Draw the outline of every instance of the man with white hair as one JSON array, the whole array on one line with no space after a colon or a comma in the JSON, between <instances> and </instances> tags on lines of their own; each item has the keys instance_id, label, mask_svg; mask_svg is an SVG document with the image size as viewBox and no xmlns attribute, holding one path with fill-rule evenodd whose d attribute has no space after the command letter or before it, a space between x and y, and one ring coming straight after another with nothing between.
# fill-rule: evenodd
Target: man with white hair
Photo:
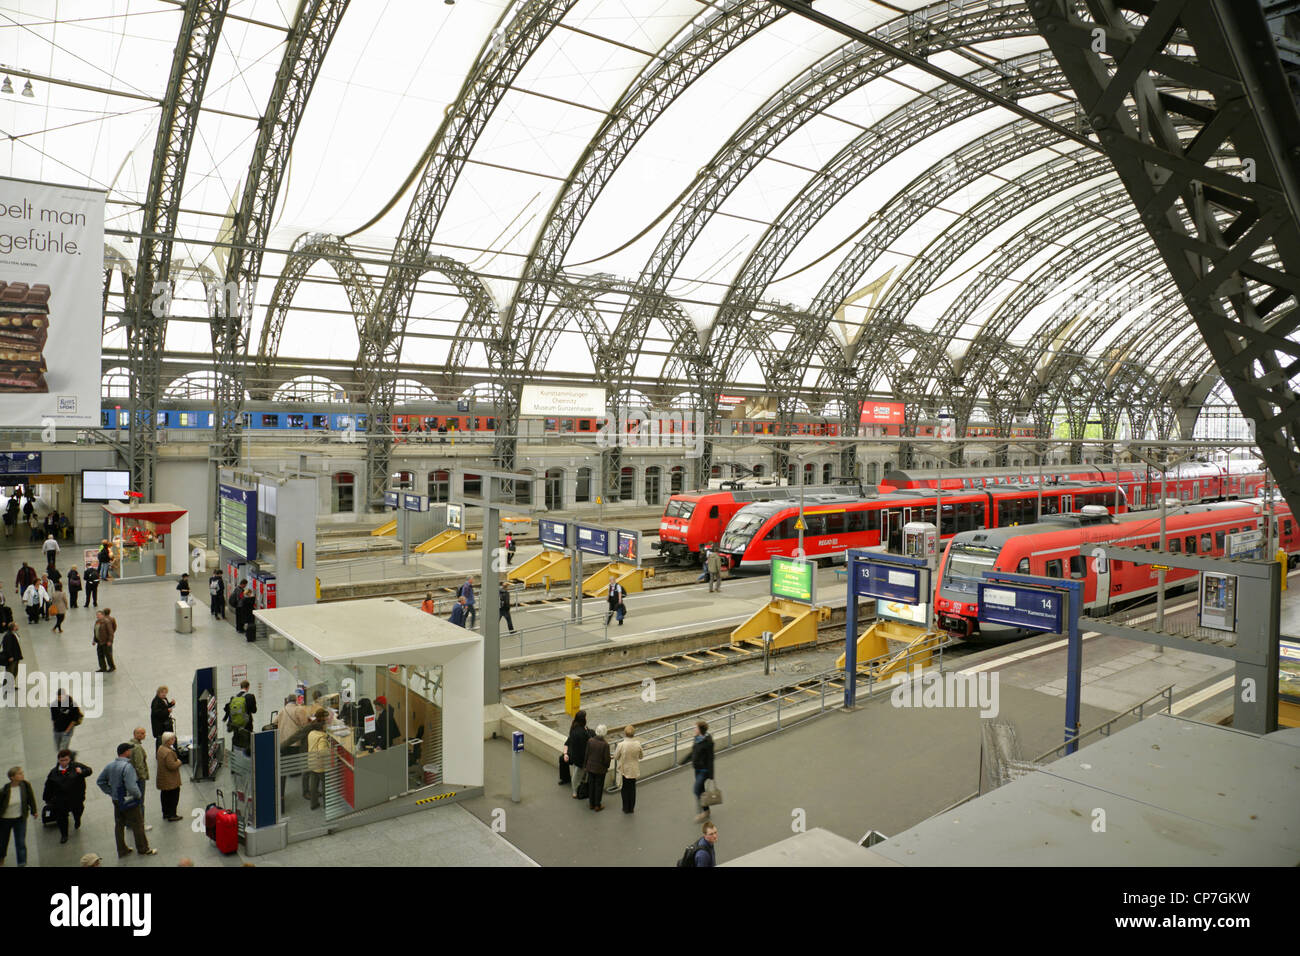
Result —
<instances>
[{"instance_id":1,"label":"man with white hair","mask_svg":"<svg viewBox=\"0 0 1300 956\"><path fill-rule=\"evenodd\" d=\"M590 810L598 811L603 810L604 779L610 763L610 748L605 738L607 727L601 723L596 729L596 735L588 741L584 766L588 777Z\"/></svg>"},{"instance_id":2,"label":"man with white hair","mask_svg":"<svg viewBox=\"0 0 1300 956\"><path fill-rule=\"evenodd\" d=\"M161 743L157 750L156 784L159 791L163 818L169 822L176 822L183 819L177 812L180 795L181 781L180 770L182 763L175 751L177 737L175 733L169 731L162 734Z\"/></svg>"}]
</instances>

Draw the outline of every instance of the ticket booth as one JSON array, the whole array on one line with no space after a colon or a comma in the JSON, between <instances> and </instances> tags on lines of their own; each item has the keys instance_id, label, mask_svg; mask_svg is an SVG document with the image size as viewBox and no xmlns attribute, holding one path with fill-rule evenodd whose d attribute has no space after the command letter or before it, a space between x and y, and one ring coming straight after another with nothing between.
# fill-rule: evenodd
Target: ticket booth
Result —
<instances>
[{"instance_id":1,"label":"ticket booth","mask_svg":"<svg viewBox=\"0 0 1300 956\"><path fill-rule=\"evenodd\" d=\"M180 574L189 571L189 522L187 509L171 503L133 504L110 502L101 506L108 516L109 538L113 558L112 575L122 581L147 579Z\"/></svg>"}]
</instances>

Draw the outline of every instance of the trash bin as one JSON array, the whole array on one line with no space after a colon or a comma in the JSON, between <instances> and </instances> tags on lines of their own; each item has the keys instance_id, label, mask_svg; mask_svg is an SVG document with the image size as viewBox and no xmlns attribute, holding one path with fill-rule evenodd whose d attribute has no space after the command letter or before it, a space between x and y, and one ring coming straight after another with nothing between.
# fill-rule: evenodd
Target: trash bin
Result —
<instances>
[{"instance_id":1,"label":"trash bin","mask_svg":"<svg viewBox=\"0 0 1300 956\"><path fill-rule=\"evenodd\" d=\"M174 628L177 633L186 634L192 633L193 628L192 617L193 607L186 601L181 600L176 602L175 607L175 617Z\"/></svg>"}]
</instances>

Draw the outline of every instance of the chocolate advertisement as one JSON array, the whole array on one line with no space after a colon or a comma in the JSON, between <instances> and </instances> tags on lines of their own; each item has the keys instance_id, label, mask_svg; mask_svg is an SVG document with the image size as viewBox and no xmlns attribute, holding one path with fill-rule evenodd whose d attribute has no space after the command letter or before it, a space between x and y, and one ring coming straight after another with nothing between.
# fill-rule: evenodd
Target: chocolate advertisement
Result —
<instances>
[{"instance_id":1,"label":"chocolate advertisement","mask_svg":"<svg viewBox=\"0 0 1300 956\"><path fill-rule=\"evenodd\" d=\"M102 191L0 177L0 423L9 427L97 426L101 372L104 197Z\"/></svg>"}]
</instances>

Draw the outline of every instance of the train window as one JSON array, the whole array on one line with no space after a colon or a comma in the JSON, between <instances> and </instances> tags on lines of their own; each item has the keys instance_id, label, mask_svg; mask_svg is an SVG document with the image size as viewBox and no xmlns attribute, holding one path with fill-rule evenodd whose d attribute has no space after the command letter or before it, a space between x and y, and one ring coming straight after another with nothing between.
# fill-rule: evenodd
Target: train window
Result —
<instances>
[{"instance_id":1,"label":"train window","mask_svg":"<svg viewBox=\"0 0 1300 956\"><path fill-rule=\"evenodd\" d=\"M1085 558L1081 555L1070 556L1069 562L1070 564L1070 578L1077 580L1082 579L1086 577L1086 569Z\"/></svg>"},{"instance_id":2,"label":"train window","mask_svg":"<svg viewBox=\"0 0 1300 956\"><path fill-rule=\"evenodd\" d=\"M1177 538L1172 538L1168 540L1168 551L1171 553L1181 553L1181 540Z\"/></svg>"},{"instance_id":3,"label":"train window","mask_svg":"<svg viewBox=\"0 0 1300 956\"><path fill-rule=\"evenodd\" d=\"M719 516L719 509L717 505L713 505L710 509L708 517L712 519L717 519Z\"/></svg>"},{"instance_id":4,"label":"train window","mask_svg":"<svg viewBox=\"0 0 1300 956\"><path fill-rule=\"evenodd\" d=\"M1293 529L1292 521L1289 519L1285 520L1283 525L1285 534L1289 537L1292 533Z\"/></svg>"},{"instance_id":5,"label":"train window","mask_svg":"<svg viewBox=\"0 0 1300 956\"><path fill-rule=\"evenodd\" d=\"M242 414L243 427L247 428L252 427L252 413L246 412Z\"/></svg>"},{"instance_id":6,"label":"train window","mask_svg":"<svg viewBox=\"0 0 1300 956\"><path fill-rule=\"evenodd\" d=\"M278 427L279 422L278 415L274 414L261 414L261 425L265 428L273 428Z\"/></svg>"},{"instance_id":7,"label":"train window","mask_svg":"<svg viewBox=\"0 0 1300 956\"><path fill-rule=\"evenodd\" d=\"M805 535L820 535L826 533L826 515L805 515Z\"/></svg>"},{"instance_id":8,"label":"train window","mask_svg":"<svg viewBox=\"0 0 1300 956\"><path fill-rule=\"evenodd\" d=\"M559 427L559 421L555 418L547 418L545 420L544 429L549 432L557 431Z\"/></svg>"},{"instance_id":9,"label":"train window","mask_svg":"<svg viewBox=\"0 0 1300 956\"><path fill-rule=\"evenodd\" d=\"M1185 539L1185 553L1190 554L1197 554L1197 540L1195 535L1188 535Z\"/></svg>"},{"instance_id":10,"label":"train window","mask_svg":"<svg viewBox=\"0 0 1300 956\"><path fill-rule=\"evenodd\" d=\"M319 415L313 414L312 416L311 423L313 428L322 429L328 428L328 417L325 415Z\"/></svg>"},{"instance_id":11,"label":"train window","mask_svg":"<svg viewBox=\"0 0 1300 956\"><path fill-rule=\"evenodd\" d=\"M1030 574L1030 563L1028 558L1022 558L1017 565L1017 573L1024 574Z\"/></svg>"},{"instance_id":12,"label":"train window","mask_svg":"<svg viewBox=\"0 0 1300 956\"><path fill-rule=\"evenodd\" d=\"M1210 533L1205 533L1201 535L1200 542L1200 549L1201 553L1209 553L1213 550L1212 537Z\"/></svg>"},{"instance_id":13,"label":"train window","mask_svg":"<svg viewBox=\"0 0 1300 956\"><path fill-rule=\"evenodd\" d=\"M1216 532L1215 533L1215 549L1220 551L1224 548L1225 542L1225 532L1221 530Z\"/></svg>"},{"instance_id":14,"label":"train window","mask_svg":"<svg viewBox=\"0 0 1300 956\"><path fill-rule=\"evenodd\" d=\"M1046 562L1045 573L1046 577L1063 578L1063 562L1059 559L1053 559Z\"/></svg>"},{"instance_id":15,"label":"train window","mask_svg":"<svg viewBox=\"0 0 1300 956\"><path fill-rule=\"evenodd\" d=\"M588 419L578 419L578 431L591 431L592 420Z\"/></svg>"},{"instance_id":16,"label":"train window","mask_svg":"<svg viewBox=\"0 0 1300 956\"><path fill-rule=\"evenodd\" d=\"M101 428L110 428L109 416L109 412L105 410L101 410Z\"/></svg>"},{"instance_id":17,"label":"train window","mask_svg":"<svg viewBox=\"0 0 1300 956\"><path fill-rule=\"evenodd\" d=\"M290 414L286 415L288 428L300 428L304 426L305 422L305 417L301 414Z\"/></svg>"},{"instance_id":18,"label":"train window","mask_svg":"<svg viewBox=\"0 0 1300 956\"><path fill-rule=\"evenodd\" d=\"M841 512L826 515L826 533L833 534L838 534L843 533L846 529L846 517L845 513Z\"/></svg>"}]
</instances>

